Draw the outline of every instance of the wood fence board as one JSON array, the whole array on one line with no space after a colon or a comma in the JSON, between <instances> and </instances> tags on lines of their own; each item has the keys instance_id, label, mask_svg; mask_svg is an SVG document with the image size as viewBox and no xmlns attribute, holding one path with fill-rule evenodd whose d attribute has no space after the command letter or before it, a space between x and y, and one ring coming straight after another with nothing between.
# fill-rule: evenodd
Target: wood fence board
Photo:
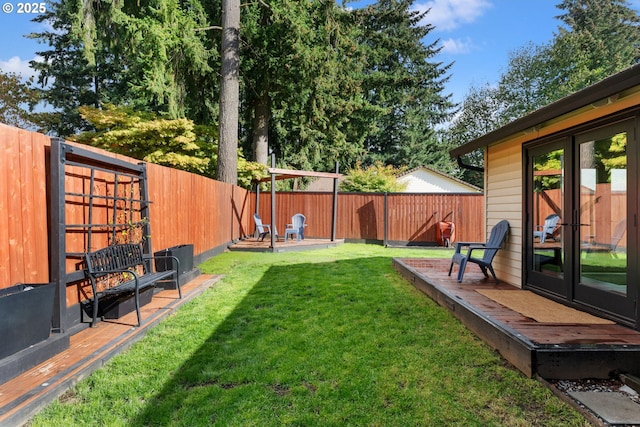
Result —
<instances>
[{"instance_id":1,"label":"wood fence board","mask_svg":"<svg viewBox=\"0 0 640 427\"><path fill-rule=\"evenodd\" d=\"M9 192L12 184L8 174L9 168L9 154L12 149L10 138L10 134L13 128L0 124L0 135L3 135L0 139L0 170L4 176L0 180L0 259L6 260L0 264L0 288L11 286L11 266L9 234L10 223L8 214L9 212Z\"/></svg>"},{"instance_id":2,"label":"wood fence board","mask_svg":"<svg viewBox=\"0 0 640 427\"><path fill-rule=\"evenodd\" d=\"M19 182L21 218L22 222L21 239L24 260L23 265L24 270L22 275L27 283L33 283L35 276L37 276L37 260L35 260L35 251L34 246L37 245L37 237L35 234L35 221L36 223L35 211L34 179L33 166L33 148L31 138L31 133L23 130L18 130L19 152Z\"/></svg>"},{"instance_id":3,"label":"wood fence board","mask_svg":"<svg viewBox=\"0 0 640 427\"><path fill-rule=\"evenodd\" d=\"M11 129L7 136L7 141L9 148L6 152L6 168L4 172L9 183L8 204L7 208L9 224L8 233L10 274L9 283L4 286L9 286L14 283L26 281L24 275L24 243L22 232L23 227L22 210L22 201L20 179L20 141L18 129Z\"/></svg>"}]
</instances>

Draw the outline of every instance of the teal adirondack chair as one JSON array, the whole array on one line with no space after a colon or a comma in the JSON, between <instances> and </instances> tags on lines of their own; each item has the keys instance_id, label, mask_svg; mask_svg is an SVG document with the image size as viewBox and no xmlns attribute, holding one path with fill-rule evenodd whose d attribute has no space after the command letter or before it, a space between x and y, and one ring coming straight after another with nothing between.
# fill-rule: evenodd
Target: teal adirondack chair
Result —
<instances>
[{"instance_id":1,"label":"teal adirondack chair","mask_svg":"<svg viewBox=\"0 0 640 427\"><path fill-rule=\"evenodd\" d=\"M505 241L509 231L509 224L506 220L502 220L495 225L491 230L489 239L486 243L478 242L460 242L456 243L456 251L452 258L448 275L451 275L454 264L458 264L459 268L457 281L460 283L463 278L466 266L468 262L474 263L479 265L486 278L488 278L487 269L491 272L495 281L499 281L492 266L493 259ZM483 251L483 258L476 258L472 256L473 251ZM467 248L465 253L463 248Z\"/></svg>"}]
</instances>

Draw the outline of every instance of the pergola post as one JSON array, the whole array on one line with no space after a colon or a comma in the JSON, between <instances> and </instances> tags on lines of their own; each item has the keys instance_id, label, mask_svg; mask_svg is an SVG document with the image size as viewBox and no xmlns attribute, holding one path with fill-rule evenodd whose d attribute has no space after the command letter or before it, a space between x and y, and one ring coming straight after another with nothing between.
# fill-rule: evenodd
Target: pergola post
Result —
<instances>
[{"instance_id":1,"label":"pergola post","mask_svg":"<svg viewBox=\"0 0 640 427\"><path fill-rule=\"evenodd\" d=\"M260 182L256 182L256 195L255 214L259 215L260 209L259 211L260 205ZM254 237L257 237L257 227L254 223Z\"/></svg>"},{"instance_id":2,"label":"pergola post","mask_svg":"<svg viewBox=\"0 0 640 427\"><path fill-rule=\"evenodd\" d=\"M272 170L271 174L271 229L270 237L271 239L271 247L273 252L275 252L275 247L277 239L276 224L276 205L275 172ZM271 160L272 168L275 169L275 153L271 153Z\"/></svg>"}]
</instances>

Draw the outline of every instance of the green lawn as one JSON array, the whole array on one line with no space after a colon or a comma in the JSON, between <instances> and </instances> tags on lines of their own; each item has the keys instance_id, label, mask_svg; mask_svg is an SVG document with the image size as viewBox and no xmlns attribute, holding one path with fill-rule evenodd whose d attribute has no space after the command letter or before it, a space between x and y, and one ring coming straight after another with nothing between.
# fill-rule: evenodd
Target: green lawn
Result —
<instances>
[{"instance_id":1,"label":"green lawn","mask_svg":"<svg viewBox=\"0 0 640 427\"><path fill-rule=\"evenodd\" d=\"M336 248L298 253L224 253L200 265L204 273L225 273L224 279L149 332L147 337L94 373L45 410L32 422L33 426L87 425L100 426L438 426L447 425L484 426L581 426L589 424L537 381L524 377L466 329L457 320L399 276L391 267L391 257L435 256L450 257L450 250L389 249L371 245L344 244Z\"/></svg>"}]
</instances>

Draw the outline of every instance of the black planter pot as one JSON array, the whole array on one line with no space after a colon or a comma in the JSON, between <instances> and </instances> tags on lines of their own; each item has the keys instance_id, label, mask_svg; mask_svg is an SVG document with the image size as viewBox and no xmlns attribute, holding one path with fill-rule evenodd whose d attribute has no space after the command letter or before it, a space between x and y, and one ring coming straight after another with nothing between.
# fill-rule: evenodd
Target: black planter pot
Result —
<instances>
[{"instance_id":1,"label":"black planter pot","mask_svg":"<svg viewBox=\"0 0 640 427\"><path fill-rule=\"evenodd\" d=\"M103 297L99 299L98 315L106 319L118 319L126 314L135 310L135 296L132 294L126 294L124 295ZM141 307L151 302L154 292L155 287L150 287L140 291L139 298Z\"/></svg>"},{"instance_id":2,"label":"black planter pot","mask_svg":"<svg viewBox=\"0 0 640 427\"><path fill-rule=\"evenodd\" d=\"M182 244L158 251L154 253L154 257L158 257L175 256L179 261L180 267L179 274L182 275L193 270L193 244ZM155 261L155 265L156 271L162 271L173 270L176 268L174 259L170 258L157 258Z\"/></svg>"},{"instance_id":3,"label":"black planter pot","mask_svg":"<svg viewBox=\"0 0 640 427\"><path fill-rule=\"evenodd\" d=\"M184 244L171 247L154 253L154 257L174 256L178 258L180 265L179 269L180 283L184 284L191 280L199 275L199 269L194 268L194 253L193 244ZM175 266L175 260L172 258L155 258L155 265L156 271L162 271L173 270ZM174 280L159 281L156 286L165 289L176 289Z\"/></svg>"},{"instance_id":4,"label":"black planter pot","mask_svg":"<svg viewBox=\"0 0 640 427\"><path fill-rule=\"evenodd\" d=\"M47 339L50 335L54 302L55 287L53 283L45 284L21 284L0 290L0 344L0 359L4 358Z\"/></svg>"}]
</instances>

